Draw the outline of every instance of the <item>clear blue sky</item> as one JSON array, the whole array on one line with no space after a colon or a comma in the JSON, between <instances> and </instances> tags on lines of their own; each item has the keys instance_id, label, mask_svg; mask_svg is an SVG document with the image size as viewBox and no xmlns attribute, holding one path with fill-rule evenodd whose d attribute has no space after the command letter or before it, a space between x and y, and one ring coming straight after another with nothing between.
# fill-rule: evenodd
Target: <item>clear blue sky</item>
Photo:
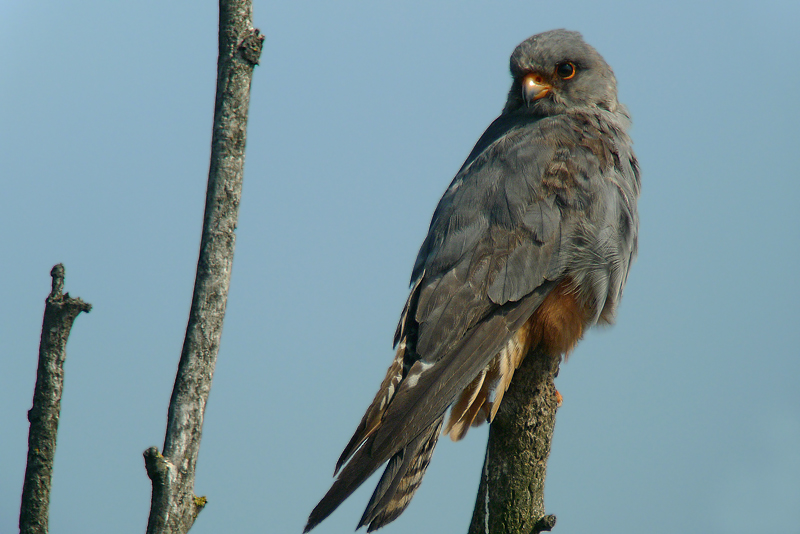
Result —
<instances>
[{"instance_id":1,"label":"clear blue sky","mask_svg":"<svg viewBox=\"0 0 800 534\"><path fill-rule=\"evenodd\" d=\"M509 85L508 58L515 45L532 34L561 26L580 31L611 63L634 121L632 134L643 171L640 247L615 328L590 333L561 371L556 383L565 400L558 416L545 500L562 533L800 533L800 311L800 172L797 167L800 115L800 2L678 2L255 2L255 23L268 37L253 85L244 190L228 313L203 435L195 492L210 499L191 532L300 533L308 513L330 484L334 463L373 396L393 354L390 341L407 291L408 276L437 200L481 133L502 108ZM151 493L140 453L163 442L166 413L190 303L205 191L215 82L217 15L215 2L18 2L0 1L0 227L0 408L0 533L16 532L41 318L52 264L65 263L68 291L95 305L92 313L78 317L70 340L52 497L51 531L65 533L144 532ZM457 445L442 439L421 489L404 515L382 532L467 532L487 438L485 426ZM373 479L315 531L321 534L353 531L374 484Z\"/></svg>"}]
</instances>

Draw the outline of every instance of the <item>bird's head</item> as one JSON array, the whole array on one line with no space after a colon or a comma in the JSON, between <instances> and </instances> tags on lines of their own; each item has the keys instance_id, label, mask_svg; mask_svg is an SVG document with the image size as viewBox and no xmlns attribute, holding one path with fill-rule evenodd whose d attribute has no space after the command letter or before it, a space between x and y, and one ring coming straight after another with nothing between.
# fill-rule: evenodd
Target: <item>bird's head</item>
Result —
<instances>
[{"instance_id":1,"label":"bird's head","mask_svg":"<svg viewBox=\"0 0 800 534\"><path fill-rule=\"evenodd\" d=\"M503 113L523 112L549 116L573 110L599 108L614 112L618 106L616 80L611 68L594 48L585 43L580 33L559 29L535 35L521 43L512 54L510 61L510 69L514 80Z\"/></svg>"}]
</instances>

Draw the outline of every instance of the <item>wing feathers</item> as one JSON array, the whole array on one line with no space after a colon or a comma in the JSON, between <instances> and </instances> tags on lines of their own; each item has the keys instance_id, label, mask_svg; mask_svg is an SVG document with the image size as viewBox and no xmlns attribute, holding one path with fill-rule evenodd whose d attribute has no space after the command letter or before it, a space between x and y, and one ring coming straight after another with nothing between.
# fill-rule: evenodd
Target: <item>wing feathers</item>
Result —
<instances>
[{"instance_id":1,"label":"wing feathers","mask_svg":"<svg viewBox=\"0 0 800 534\"><path fill-rule=\"evenodd\" d=\"M369 477L387 458L377 459L372 457L369 453L373 437L369 437L360 448L356 449L351 459L343 468L329 490L313 510L309 517L303 533L307 533L327 517Z\"/></svg>"},{"instance_id":2,"label":"wing feathers","mask_svg":"<svg viewBox=\"0 0 800 534\"><path fill-rule=\"evenodd\" d=\"M458 441L462 439L466 434L476 417L482 409L485 403L489 402L488 400L491 390L491 383L489 378L483 382L480 390L471 404L467 408L458 420L452 423L452 427L449 433L451 440Z\"/></svg>"},{"instance_id":3,"label":"wing feathers","mask_svg":"<svg viewBox=\"0 0 800 534\"><path fill-rule=\"evenodd\" d=\"M551 282L546 282L521 301L497 308L496 312L478 324L457 342L443 350L444 354L425 371L419 375L412 385L408 380L403 381L385 414L381 425L375 433L373 447L386 460L398 449L436 421L457 396L506 344L511 336L525 323L555 284Z\"/></svg>"},{"instance_id":4,"label":"wing feathers","mask_svg":"<svg viewBox=\"0 0 800 534\"><path fill-rule=\"evenodd\" d=\"M458 399L451 409L450 417L445 430L450 436L453 441L458 441L465 436L470 426L477 426L487 420L493 419L514 374L530 348L531 341L530 327L527 323L521 328L508 341L506 345L480 374L461 393ZM493 394L495 399L490 400Z\"/></svg>"},{"instance_id":5,"label":"wing feathers","mask_svg":"<svg viewBox=\"0 0 800 534\"><path fill-rule=\"evenodd\" d=\"M403 367L406 350L405 342L401 342L397 350L395 358L390 366L378 392L367 410L353 435L338 460L335 468L334 475L338 473L341 468L354 453L379 427L383 416L389 404L396 393L397 389L403 378Z\"/></svg>"},{"instance_id":6,"label":"wing feathers","mask_svg":"<svg viewBox=\"0 0 800 534\"><path fill-rule=\"evenodd\" d=\"M457 401L453 404L447 424L444 430L445 434L449 434L454 441L461 439L453 436L460 434L460 426L465 415L469 411L473 404L477 403L477 399L480 397L480 405L486 398L479 396L484 392L483 386L487 373L485 367L478 375L462 392ZM455 433L452 433L454 426L459 426Z\"/></svg>"},{"instance_id":7,"label":"wing feathers","mask_svg":"<svg viewBox=\"0 0 800 534\"><path fill-rule=\"evenodd\" d=\"M508 344L498 357L499 378L495 391L495 397L491 404L489 418L490 423L494 418L515 371L519 366L530 348L531 342L530 329L528 324L526 327L521 328L516 335L512 337Z\"/></svg>"}]
</instances>

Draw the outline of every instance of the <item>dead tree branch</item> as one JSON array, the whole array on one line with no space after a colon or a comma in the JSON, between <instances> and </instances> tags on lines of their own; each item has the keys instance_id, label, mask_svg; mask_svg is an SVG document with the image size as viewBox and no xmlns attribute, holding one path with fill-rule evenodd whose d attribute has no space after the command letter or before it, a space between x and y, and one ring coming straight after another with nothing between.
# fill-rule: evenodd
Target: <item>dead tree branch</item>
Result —
<instances>
[{"instance_id":1,"label":"dead tree branch","mask_svg":"<svg viewBox=\"0 0 800 534\"><path fill-rule=\"evenodd\" d=\"M153 446L144 452L146 470L152 482L152 497L147 533L187 533L207 499L194 496L195 471L201 437L204 412L210 389L221 337L232 266L237 220L242 188L247 121L252 74L260 56L263 38L252 25L252 0L220 0L218 75L208 184L202 236L193 299L180 361L170 403L163 455Z\"/></svg>"},{"instance_id":2,"label":"dead tree branch","mask_svg":"<svg viewBox=\"0 0 800 534\"><path fill-rule=\"evenodd\" d=\"M472 519L468 534L536 534L553 529L556 519L554 515L545 515L544 500L544 486L547 461L550 451L558 402L553 379L559 369L559 361L534 351L527 355L514 377L495 418L491 425L484 466Z\"/></svg>"},{"instance_id":3,"label":"dead tree branch","mask_svg":"<svg viewBox=\"0 0 800 534\"><path fill-rule=\"evenodd\" d=\"M30 424L27 461L21 501L19 525L21 534L46 534L48 530L50 492L64 378L64 366L66 355L66 346L74 320L82 312L89 312L92 306L78 298L71 298L67 292L63 294L65 271L63 264L57 264L51 269L52 289L46 301L41 334L37 375L32 407L28 414Z\"/></svg>"}]
</instances>

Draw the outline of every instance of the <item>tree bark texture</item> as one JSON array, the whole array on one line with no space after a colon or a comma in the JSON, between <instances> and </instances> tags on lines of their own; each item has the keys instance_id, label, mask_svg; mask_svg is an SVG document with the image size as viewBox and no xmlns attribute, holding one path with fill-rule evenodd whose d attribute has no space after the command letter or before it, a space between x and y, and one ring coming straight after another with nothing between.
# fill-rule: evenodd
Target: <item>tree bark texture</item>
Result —
<instances>
[{"instance_id":1,"label":"tree bark texture","mask_svg":"<svg viewBox=\"0 0 800 534\"><path fill-rule=\"evenodd\" d=\"M49 501L64 378L64 364L66 356L66 345L74 321L80 312L89 312L92 306L77 298L71 298L68 293L63 295L65 270L62 264L58 264L51 269L52 289L46 301L40 342L37 375L32 407L28 414L30 424L27 461L21 501L19 524L20 534L43 534L48 533Z\"/></svg>"},{"instance_id":2,"label":"tree bark texture","mask_svg":"<svg viewBox=\"0 0 800 534\"><path fill-rule=\"evenodd\" d=\"M556 516L544 514L544 487L547 461L550 451L558 402L558 395L553 381L561 361L532 350L517 370L495 418L491 425L484 466L472 519L468 534L537 534L543 531L550 531L555 524Z\"/></svg>"},{"instance_id":3,"label":"tree bark texture","mask_svg":"<svg viewBox=\"0 0 800 534\"><path fill-rule=\"evenodd\" d=\"M232 267L237 220L242 188L247 121L252 74L261 52L263 37L252 26L252 0L220 0L218 72L209 175L202 235L193 298L184 343L169 407L163 454L154 446L144 452L146 470L152 482L152 497L147 533L186 533L206 503L205 497L194 496L195 471L201 436L204 412L210 389L220 342Z\"/></svg>"}]
</instances>

